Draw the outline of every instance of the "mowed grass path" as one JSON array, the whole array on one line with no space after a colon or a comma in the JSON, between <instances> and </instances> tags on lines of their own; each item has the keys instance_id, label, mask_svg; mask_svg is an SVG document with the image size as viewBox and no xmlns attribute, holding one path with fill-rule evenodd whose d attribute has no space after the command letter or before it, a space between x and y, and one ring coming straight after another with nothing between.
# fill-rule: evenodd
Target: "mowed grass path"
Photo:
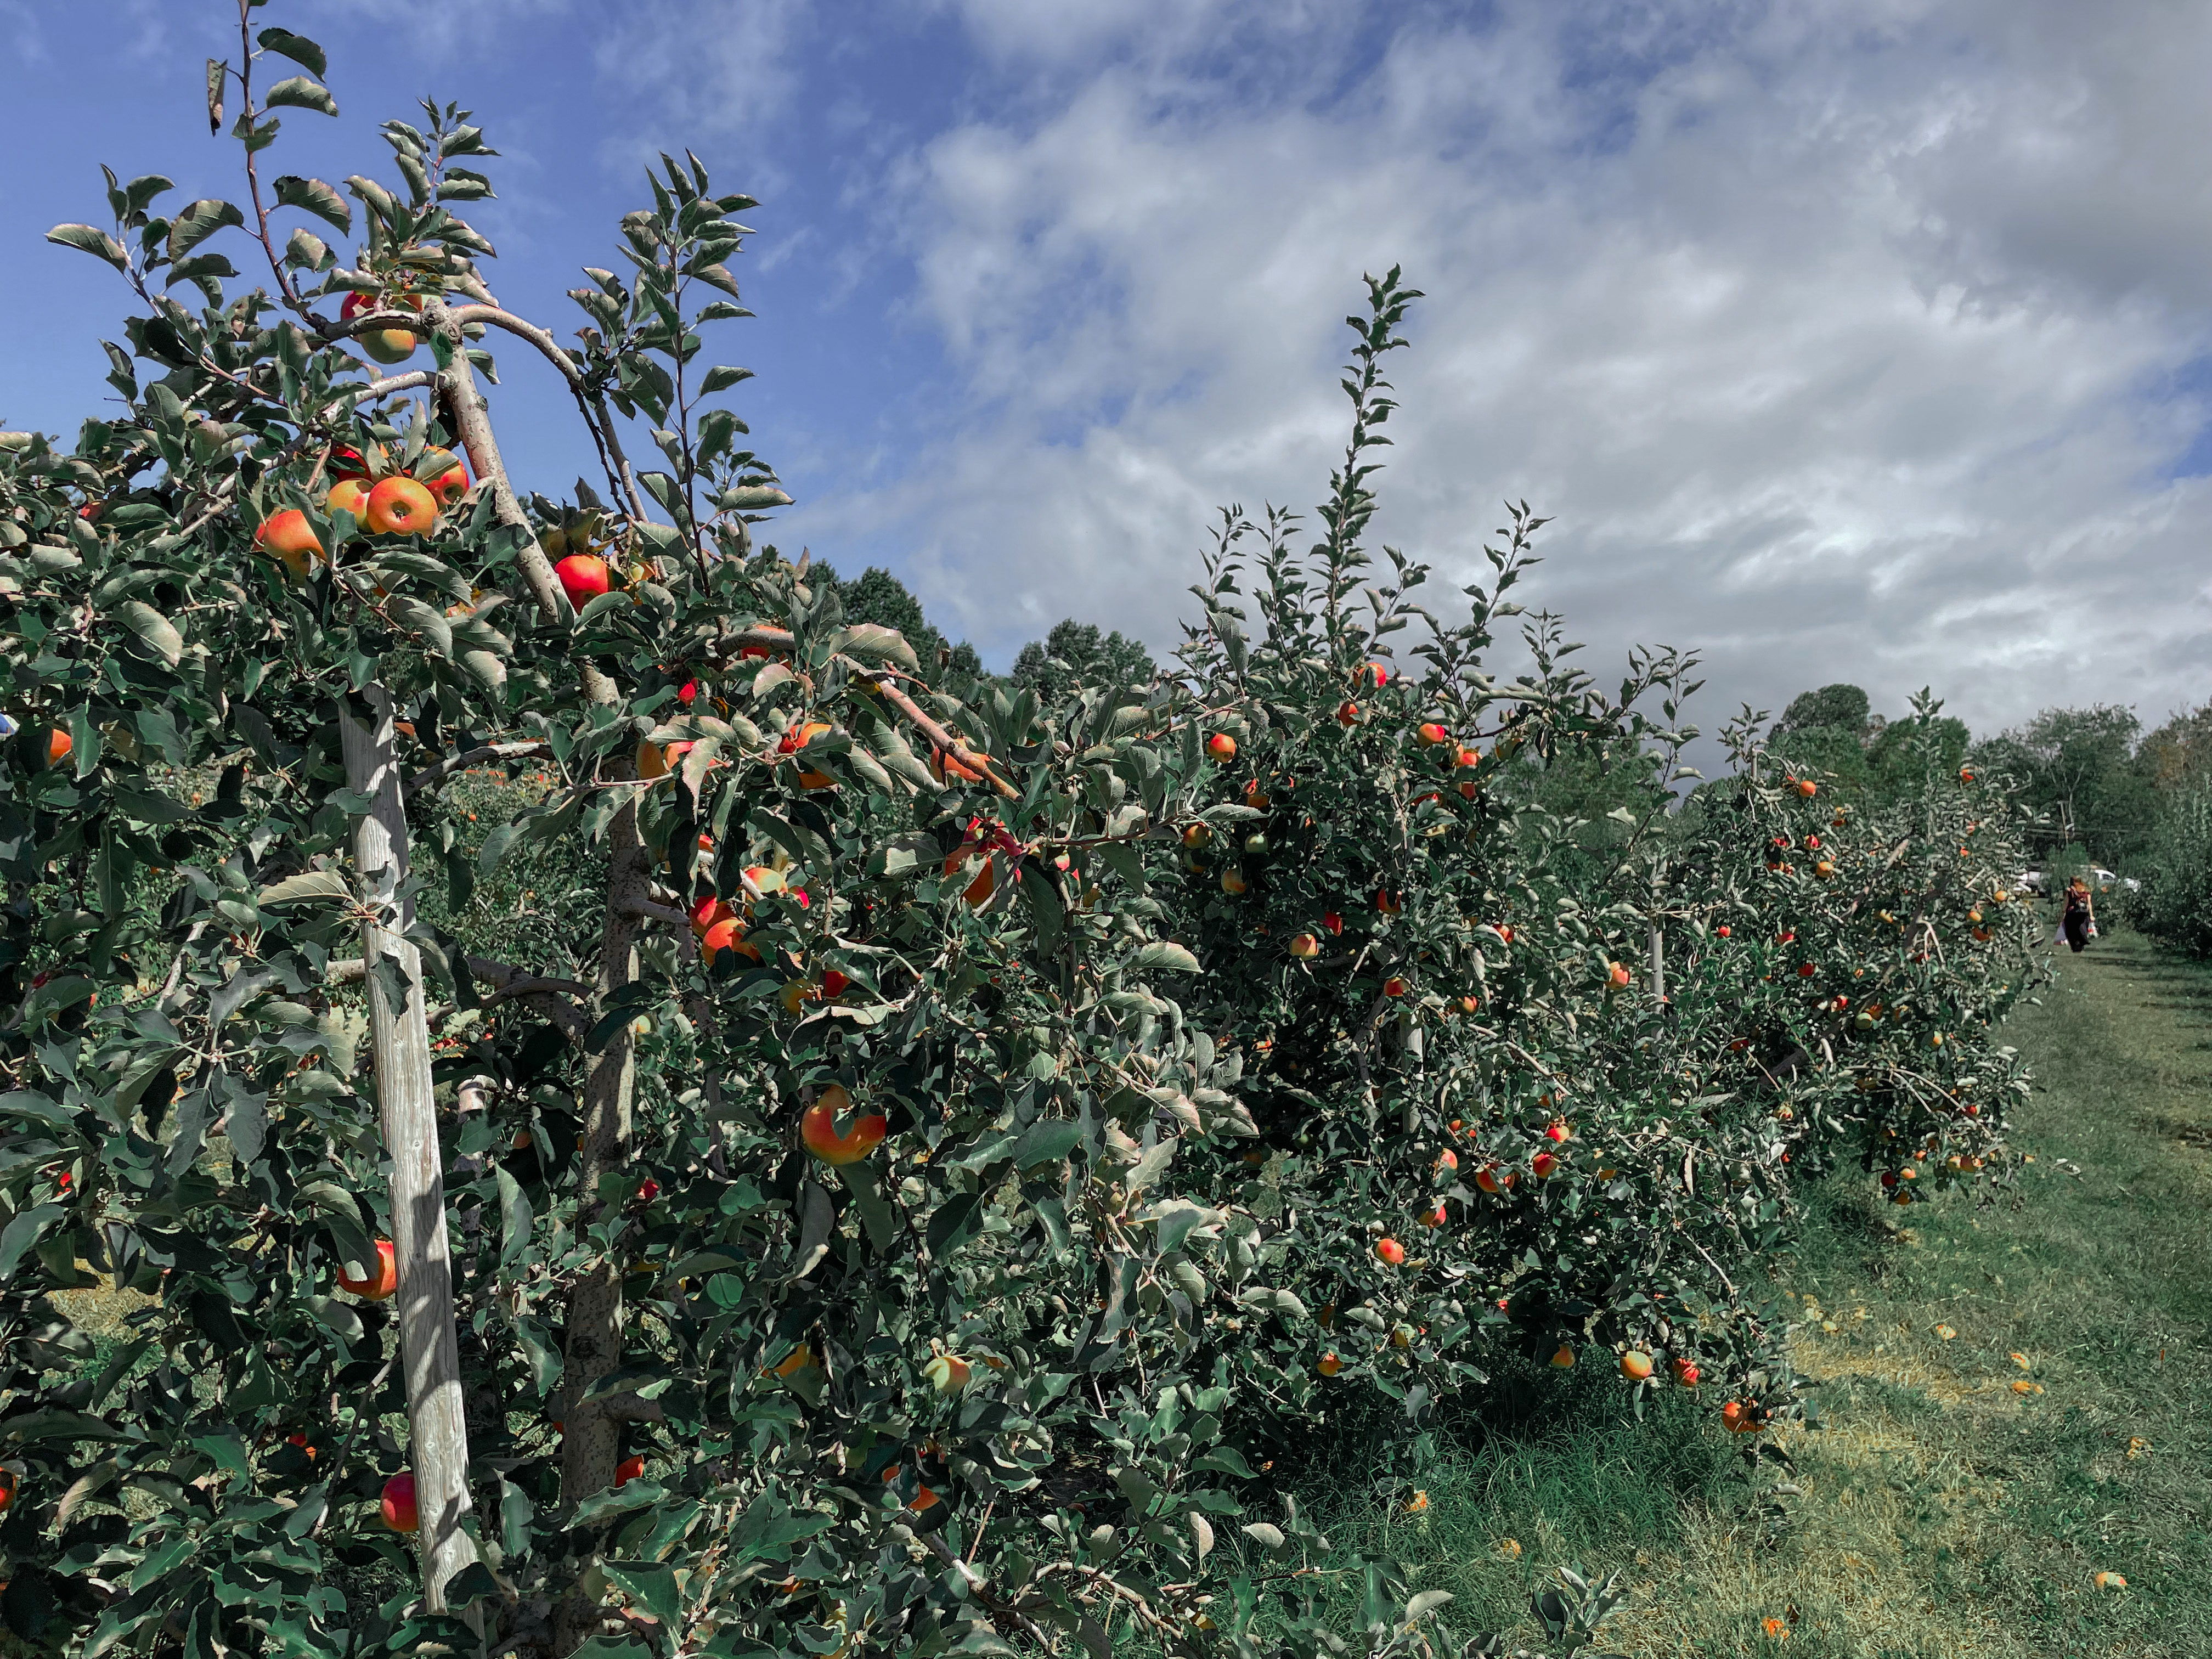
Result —
<instances>
[{"instance_id":1,"label":"mowed grass path","mask_svg":"<svg viewBox=\"0 0 2212 1659\"><path fill-rule=\"evenodd\" d=\"M1795 1654L1810 1659L2166 1659L2212 1655L2212 972L2119 934L2060 964L2060 979L2012 1027L2040 1087L2012 1121L2014 1143L2033 1157L2012 1196L1984 1206L1958 1196L1902 1210L1875 1202L1856 1170L1835 1177L1816 1197L1810 1224L1776 1276L1801 1315L1793 1345L1824 1425L1784 1436L1802 1490L1778 1540L1764 1535L1749 1477L1705 1402L1666 1399L1642 1425L1629 1420L1617 1378L1521 1379L1507 1389L1519 1420L1478 1443L1463 1436L1420 1466L1379 1467L1356 1489L1302 1482L1338 1548L1382 1547L1459 1598L1444 1616L1457 1631L1510 1626L1534 1644L1525 1600L1555 1562L1626 1569L1637 1593L1600 1646L1642 1658ZM2097 1588L2098 1571L2123 1574L2126 1589Z\"/></svg>"}]
</instances>

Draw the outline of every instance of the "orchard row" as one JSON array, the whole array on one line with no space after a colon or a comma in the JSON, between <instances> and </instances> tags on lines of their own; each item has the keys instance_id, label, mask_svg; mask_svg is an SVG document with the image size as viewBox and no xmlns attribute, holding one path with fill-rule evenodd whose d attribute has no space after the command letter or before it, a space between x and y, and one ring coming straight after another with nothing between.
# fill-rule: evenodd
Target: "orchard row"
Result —
<instances>
[{"instance_id":1,"label":"orchard row","mask_svg":"<svg viewBox=\"0 0 2212 1659\"><path fill-rule=\"evenodd\" d=\"M1640 656L1616 698L1570 668L1548 623L1528 632L1534 671L1504 684L1486 665L1539 523L1516 511L1482 583L1426 610L1422 566L1364 550L1405 287L1374 278L1347 376L1353 431L1313 543L1291 515L1223 520L1177 664L1150 684L1083 684L1057 699L941 676L755 538L781 492L718 396L744 375L697 362L701 326L729 316L740 198L672 161L623 228L629 276L592 270L578 348L488 302L459 204L484 191L466 112L430 106L426 125L386 124L401 185L281 180L277 202L157 210L164 179L116 185L114 233L63 227L144 297L112 378L127 412L0 452L0 571L11 614L0 694L19 728L0 775L10 1004L0 1119L0 1428L9 1573L44 1598L40 1641L393 1653L459 1635L465 1604L517 1651L567 1654L598 1635L715 1655L1088 1647L1131 1629L1178 1652L1319 1651L1318 1535L1255 1469L1378 1397L1415 1430L1513 1358L1613 1368L1630 1389L1691 1389L1747 1436L1797 1409L1779 1327L1756 1288L1803 1180L1851 1160L1901 1204L2002 1177L2003 1105L2024 1084L1997 1026L2027 985L2033 927L2002 886L2019 846L2000 791L1930 761L1908 810L1864 815L1765 763L1749 722L1727 734L1735 771L1685 796L1686 659ZM564 504L514 488L477 381L488 330L536 352L568 384L609 477ZM360 230L346 261L303 227L248 289L191 250L227 226L249 241L268 207ZM56 1297L98 1285L131 1308L121 1346L98 1350ZM1555 811L1561 779L1604 780L1607 811ZM258 47L325 71L313 43L266 28ZM665 464L640 470L622 448L639 418ZM250 146L275 125L234 70ZM485 767L546 781L486 791Z\"/></svg>"}]
</instances>

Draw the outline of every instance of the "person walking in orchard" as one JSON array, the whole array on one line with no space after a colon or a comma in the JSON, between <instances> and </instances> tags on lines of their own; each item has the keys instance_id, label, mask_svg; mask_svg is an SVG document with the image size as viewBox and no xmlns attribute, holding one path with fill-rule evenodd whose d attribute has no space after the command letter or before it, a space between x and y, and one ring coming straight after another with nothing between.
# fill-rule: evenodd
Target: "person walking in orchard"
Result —
<instances>
[{"instance_id":1,"label":"person walking in orchard","mask_svg":"<svg viewBox=\"0 0 2212 1659\"><path fill-rule=\"evenodd\" d=\"M2093 897L2087 882L2078 874L2069 884L2065 890L2061 926L2063 935L2072 951L2078 954L2085 949L2087 939L2093 935L2094 921Z\"/></svg>"}]
</instances>

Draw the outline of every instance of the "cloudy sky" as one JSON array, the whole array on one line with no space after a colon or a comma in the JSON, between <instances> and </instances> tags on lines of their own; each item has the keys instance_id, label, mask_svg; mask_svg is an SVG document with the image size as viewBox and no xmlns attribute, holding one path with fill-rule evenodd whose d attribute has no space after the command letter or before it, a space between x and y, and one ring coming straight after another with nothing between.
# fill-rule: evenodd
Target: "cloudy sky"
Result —
<instances>
[{"instance_id":1,"label":"cloudy sky","mask_svg":"<svg viewBox=\"0 0 2212 1659\"><path fill-rule=\"evenodd\" d=\"M1709 662L1705 721L1838 678L1859 681L1889 713L1925 683L1984 731L2057 702L2129 702L2151 722L2212 696L2206 565L2212 466L2212 8L2176 0L1504 0L1491 5L1258 0L280 0L260 13L329 46L341 119L290 114L277 168L337 178L381 162L373 123L427 94L471 106L504 156L477 222L498 245L501 297L563 330L576 266L606 262L652 153L690 145L725 185L762 199L740 275L756 311L713 355L757 368L738 402L799 501L776 536L853 570L884 562L995 662L1070 613L1170 644L1215 503L1313 505L1343 440L1336 368L1363 273L1400 263L1419 288L1378 533L1447 577L1473 571L1508 496L1554 516L1532 597L1564 612L1601 667L1640 641L1698 647ZM91 410L124 296L93 261L39 240L54 221L100 216L97 165L169 173L190 194L234 194L233 148L209 139L198 106L203 58L237 50L223 0L0 0L0 51L22 65L0 207L0 300L11 319L0 421L66 429ZM495 407L522 471L551 492L586 467L547 376L515 357Z\"/></svg>"}]
</instances>

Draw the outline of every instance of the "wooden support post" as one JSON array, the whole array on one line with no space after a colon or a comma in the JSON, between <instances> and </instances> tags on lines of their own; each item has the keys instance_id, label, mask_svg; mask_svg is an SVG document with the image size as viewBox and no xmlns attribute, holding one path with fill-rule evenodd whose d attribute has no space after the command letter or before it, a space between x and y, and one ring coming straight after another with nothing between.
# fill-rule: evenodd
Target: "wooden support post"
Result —
<instances>
[{"instance_id":1,"label":"wooden support post","mask_svg":"<svg viewBox=\"0 0 2212 1659\"><path fill-rule=\"evenodd\" d=\"M1666 1000L1664 936L1661 923L1655 918L1650 924L1649 945L1650 988L1655 1004L1662 1006Z\"/></svg>"},{"instance_id":2,"label":"wooden support post","mask_svg":"<svg viewBox=\"0 0 2212 1659\"><path fill-rule=\"evenodd\" d=\"M409 1462L416 1481L420 1523L416 1539L427 1607L445 1611L445 1584L477 1556L461 1519L469 1511L467 1445L454 1320L441 1155L436 1128L422 965L416 947L392 926L373 919L363 923L364 984L369 1012L377 1096L384 1141L392 1165L390 1205L398 1281L397 1297L410 1430ZM411 906L398 895L408 874L408 842L389 694L379 684L363 692L370 718L366 726L342 710L340 732L349 787L372 799L373 806L356 824L353 848L362 899L403 930L411 922ZM386 969L395 969L402 987L395 998Z\"/></svg>"}]
</instances>

